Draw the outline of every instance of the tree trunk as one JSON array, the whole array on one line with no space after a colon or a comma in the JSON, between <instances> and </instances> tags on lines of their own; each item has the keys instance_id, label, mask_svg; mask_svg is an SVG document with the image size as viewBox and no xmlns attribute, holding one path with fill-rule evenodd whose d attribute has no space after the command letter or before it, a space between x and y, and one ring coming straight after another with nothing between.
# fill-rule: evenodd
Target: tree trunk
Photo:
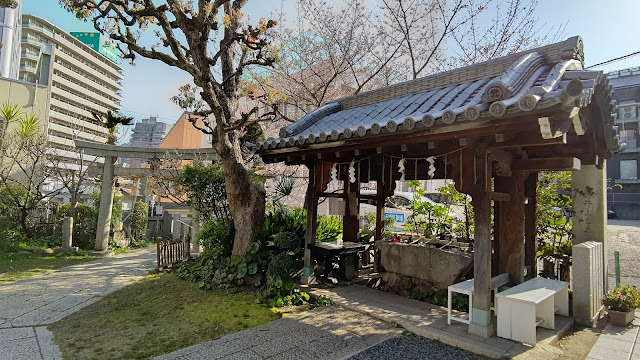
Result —
<instances>
[{"instance_id":1,"label":"tree trunk","mask_svg":"<svg viewBox=\"0 0 640 360\"><path fill-rule=\"evenodd\" d=\"M224 171L227 198L235 229L235 234L232 252L233 255L244 255L252 242L256 241L258 233L261 229L264 221L266 192L262 185L251 181L243 163L239 148L239 143L237 139L228 139L229 135L225 135L225 139L218 141L217 148Z\"/></svg>"}]
</instances>

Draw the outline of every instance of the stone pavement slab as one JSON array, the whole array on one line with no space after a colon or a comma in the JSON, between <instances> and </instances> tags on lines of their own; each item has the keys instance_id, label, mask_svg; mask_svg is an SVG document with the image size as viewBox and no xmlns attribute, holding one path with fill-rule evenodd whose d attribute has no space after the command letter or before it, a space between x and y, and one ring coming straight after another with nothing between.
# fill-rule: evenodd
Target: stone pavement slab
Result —
<instances>
[{"instance_id":1,"label":"stone pavement slab","mask_svg":"<svg viewBox=\"0 0 640 360\"><path fill-rule=\"evenodd\" d=\"M391 325L362 314L339 307L333 306L324 308L318 308L301 313L290 315L263 325L231 334L222 338L186 348L154 358L158 360L181 359L322 359L345 359L381 342L401 334L402 330Z\"/></svg>"},{"instance_id":2,"label":"stone pavement slab","mask_svg":"<svg viewBox=\"0 0 640 360\"><path fill-rule=\"evenodd\" d=\"M0 359L27 359L31 360L44 359L61 359L60 352L52 341L52 334L43 326L53 323L94 302L118 289L142 278L155 268L155 247L148 247L117 255L63 268L43 274L0 285Z\"/></svg>"},{"instance_id":3,"label":"stone pavement slab","mask_svg":"<svg viewBox=\"0 0 640 360\"><path fill-rule=\"evenodd\" d=\"M609 360L613 359L636 360L640 360L640 311L636 311L634 321L627 327L616 326L609 323L603 331L587 356L588 360Z\"/></svg>"},{"instance_id":4,"label":"stone pavement slab","mask_svg":"<svg viewBox=\"0 0 640 360\"><path fill-rule=\"evenodd\" d=\"M338 287L327 289L311 287L305 290L315 295L321 295L329 298L337 304L352 310L366 314L383 321L398 324L409 331L427 338L437 340L449 345L493 358L507 358L520 356L525 353L529 356L536 356L538 350L541 355L557 350L551 346L573 325L573 319L556 315L556 330L537 328L537 338L538 342L534 348L517 342L497 337L485 338L467 333L468 326L457 322L448 325L446 308L357 285Z\"/></svg>"}]
</instances>

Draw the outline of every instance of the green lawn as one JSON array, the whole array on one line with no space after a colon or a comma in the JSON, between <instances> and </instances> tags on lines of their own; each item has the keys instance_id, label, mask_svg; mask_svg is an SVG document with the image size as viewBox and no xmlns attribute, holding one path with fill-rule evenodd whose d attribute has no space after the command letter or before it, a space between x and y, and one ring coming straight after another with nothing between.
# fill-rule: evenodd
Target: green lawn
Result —
<instances>
[{"instance_id":1,"label":"green lawn","mask_svg":"<svg viewBox=\"0 0 640 360\"><path fill-rule=\"evenodd\" d=\"M205 291L198 288L197 284L179 279L176 275L164 273L150 276L118 291L48 327L54 334L54 341L60 348L65 359L143 359L170 352L277 319L281 315L255 302L256 294L252 292L245 292L234 294L224 291Z\"/></svg>"},{"instance_id":2,"label":"green lawn","mask_svg":"<svg viewBox=\"0 0 640 360\"><path fill-rule=\"evenodd\" d=\"M58 254L36 254L30 253L26 254L20 253L0 253L0 284L31 276L59 268L84 262L96 259L96 257L88 256L86 251L82 251L77 254L72 255Z\"/></svg>"}]
</instances>

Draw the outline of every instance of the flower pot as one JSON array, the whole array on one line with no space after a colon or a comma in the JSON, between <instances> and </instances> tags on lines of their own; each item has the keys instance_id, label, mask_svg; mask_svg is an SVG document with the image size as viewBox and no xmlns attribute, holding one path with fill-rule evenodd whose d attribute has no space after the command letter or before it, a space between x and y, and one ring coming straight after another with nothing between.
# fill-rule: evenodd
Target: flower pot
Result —
<instances>
[{"instance_id":1,"label":"flower pot","mask_svg":"<svg viewBox=\"0 0 640 360\"><path fill-rule=\"evenodd\" d=\"M611 310L609 308L608 312L611 325L612 324L618 326L626 326L630 324L634 319L635 316L634 311L624 312L622 312Z\"/></svg>"}]
</instances>

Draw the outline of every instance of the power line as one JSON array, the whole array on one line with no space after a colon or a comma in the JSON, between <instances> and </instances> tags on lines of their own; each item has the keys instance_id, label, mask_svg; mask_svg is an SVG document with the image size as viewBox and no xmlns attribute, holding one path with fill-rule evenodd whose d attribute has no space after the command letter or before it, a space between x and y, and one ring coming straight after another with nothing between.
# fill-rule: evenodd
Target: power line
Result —
<instances>
[{"instance_id":1,"label":"power line","mask_svg":"<svg viewBox=\"0 0 640 360\"><path fill-rule=\"evenodd\" d=\"M616 58L612 59L593 65L586 67L585 69L593 68L599 66L607 64L621 60L632 57L638 55L640 55L640 51L638 51L633 53Z\"/></svg>"}]
</instances>

